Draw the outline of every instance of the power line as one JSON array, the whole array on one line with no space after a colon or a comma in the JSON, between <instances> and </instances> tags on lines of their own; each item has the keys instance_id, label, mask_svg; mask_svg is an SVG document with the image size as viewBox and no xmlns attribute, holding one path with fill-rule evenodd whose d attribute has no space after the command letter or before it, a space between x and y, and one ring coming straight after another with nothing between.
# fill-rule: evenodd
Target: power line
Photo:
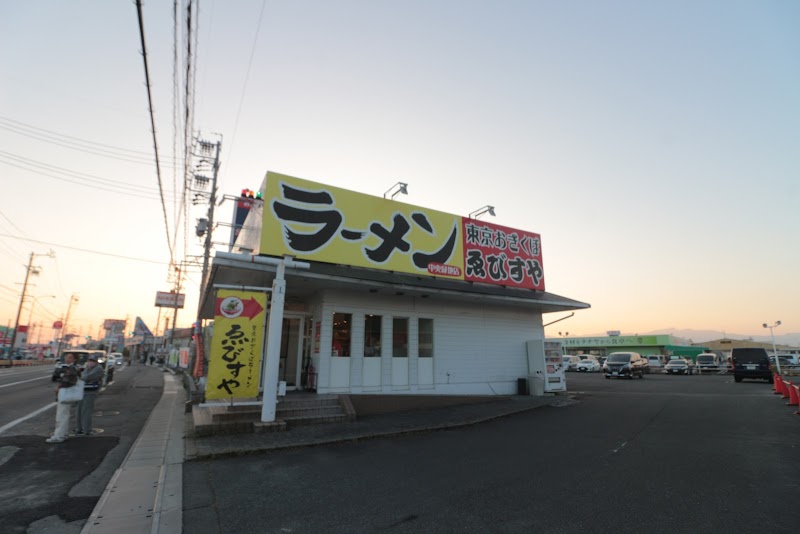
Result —
<instances>
[{"instance_id":1,"label":"power line","mask_svg":"<svg viewBox=\"0 0 800 534\"><path fill-rule=\"evenodd\" d=\"M117 189L113 189L97 185L93 185L52 174L45 172L35 170L0 159L0 164L11 166L23 170L58 180L63 181L90 188L119 194L128 196L132 196L151 200L155 200L159 197L143 195L121 191Z\"/></svg>"},{"instance_id":2,"label":"power line","mask_svg":"<svg viewBox=\"0 0 800 534\"><path fill-rule=\"evenodd\" d=\"M152 161L148 161L123 154L118 154L102 149L81 147L80 145L74 146L75 144L68 141L56 140L42 134L28 133L16 130L6 125L0 124L0 128L13 133L66 148L68 149L126 162L143 165L153 165Z\"/></svg>"},{"instance_id":3,"label":"power line","mask_svg":"<svg viewBox=\"0 0 800 534\"><path fill-rule=\"evenodd\" d=\"M243 85L233 130L233 134L231 140L231 145L228 156L228 162L232 161L232 154L241 113L248 83L250 73L262 22L264 10L266 4L266 0L262 0L262 4L259 16L256 32L251 50L244 83ZM229 164L220 182L220 186L221 188L227 173L227 169L231 167Z\"/></svg>"},{"instance_id":4,"label":"power line","mask_svg":"<svg viewBox=\"0 0 800 534\"><path fill-rule=\"evenodd\" d=\"M157 198L155 192L150 187L131 183L114 180L78 171L74 171L63 167L48 164L1 150L0 151L0 157L4 157L23 164L42 169L49 172L56 172L65 173L73 176L74 178L102 185L106 185L127 190L133 193L139 193L150 194L149 198Z\"/></svg>"},{"instance_id":5,"label":"power line","mask_svg":"<svg viewBox=\"0 0 800 534\"><path fill-rule=\"evenodd\" d=\"M120 155L127 157L135 157L150 162L150 153L148 152L130 149L84 139L69 135L56 132L31 125L0 115L0 125L3 121L13 123L10 125L6 124L6 129L16 128L24 130L34 130L34 133L48 137L53 136L57 138L63 138L64 141L69 140L74 140L76 145L85 144L94 149L94 146L120 152L129 153ZM44 132L40 134L37 132Z\"/></svg>"},{"instance_id":6,"label":"power line","mask_svg":"<svg viewBox=\"0 0 800 534\"><path fill-rule=\"evenodd\" d=\"M29 242L57 247L104 256L127 260L154 264L163 265L170 265L171 263L160 261L132 257L120 255L76 247L69 246L57 243L48 242L39 240L6 234L0 234L0 237L5 237Z\"/></svg>"},{"instance_id":7,"label":"power line","mask_svg":"<svg viewBox=\"0 0 800 534\"><path fill-rule=\"evenodd\" d=\"M154 113L150 80L145 41L144 26L141 0L136 0L139 26L140 39L142 47L142 53L146 84L153 141L153 145L155 156L157 178L163 213L167 240L170 256L170 262L174 264L174 253L172 244L170 242L169 225L165 201L159 162L157 140L154 117Z\"/></svg>"}]
</instances>

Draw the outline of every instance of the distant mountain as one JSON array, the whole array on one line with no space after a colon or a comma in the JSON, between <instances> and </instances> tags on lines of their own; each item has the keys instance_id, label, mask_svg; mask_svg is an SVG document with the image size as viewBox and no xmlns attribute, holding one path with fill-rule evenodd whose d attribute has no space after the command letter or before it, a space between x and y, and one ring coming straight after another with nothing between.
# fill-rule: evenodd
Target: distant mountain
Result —
<instances>
[{"instance_id":1,"label":"distant mountain","mask_svg":"<svg viewBox=\"0 0 800 534\"><path fill-rule=\"evenodd\" d=\"M759 342L771 342L771 337L767 332L767 335L749 335L718 331L670 328L664 328L645 332L636 332L622 331L620 335L672 335L681 338L688 339L695 343L700 343L725 338L742 340L749 339ZM800 347L800 333L796 333L778 334L776 331L775 340L776 345L786 345ZM582 335L576 337L594 337L607 336L606 332Z\"/></svg>"}]
</instances>

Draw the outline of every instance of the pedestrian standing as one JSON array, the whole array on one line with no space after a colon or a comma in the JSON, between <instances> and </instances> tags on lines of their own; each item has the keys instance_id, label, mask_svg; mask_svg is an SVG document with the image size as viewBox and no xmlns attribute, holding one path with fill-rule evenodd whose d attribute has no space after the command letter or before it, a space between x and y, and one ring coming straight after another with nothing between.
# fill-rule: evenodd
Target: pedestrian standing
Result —
<instances>
[{"instance_id":1,"label":"pedestrian standing","mask_svg":"<svg viewBox=\"0 0 800 534\"><path fill-rule=\"evenodd\" d=\"M97 355L93 354L88 357L87 364L79 378L85 382L83 398L78 405L76 419L76 435L90 435L92 431L92 415L96 398L103 378L103 368L98 363Z\"/></svg>"},{"instance_id":2,"label":"pedestrian standing","mask_svg":"<svg viewBox=\"0 0 800 534\"><path fill-rule=\"evenodd\" d=\"M58 402L58 391L63 388L73 387L77 384L78 378L78 371L75 365L75 355L68 352L65 356L66 367L62 368L62 373L58 381L56 392L56 423L55 430L52 436L45 441L48 443L61 443L65 441L69 428L69 424L71 412L71 403Z\"/></svg>"},{"instance_id":3,"label":"pedestrian standing","mask_svg":"<svg viewBox=\"0 0 800 534\"><path fill-rule=\"evenodd\" d=\"M152 366L154 364L155 356L151 355L149 357L150 365Z\"/></svg>"}]
</instances>

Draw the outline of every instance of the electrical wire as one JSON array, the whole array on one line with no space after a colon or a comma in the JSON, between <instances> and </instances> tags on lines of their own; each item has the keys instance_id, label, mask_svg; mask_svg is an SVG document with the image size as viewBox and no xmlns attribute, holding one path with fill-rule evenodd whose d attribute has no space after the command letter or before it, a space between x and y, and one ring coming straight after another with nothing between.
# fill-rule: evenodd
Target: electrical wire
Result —
<instances>
[{"instance_id":1,"label":"electrical wire","mask_svg":"<svg viewBox=\"0 0 800 534\"><path fill-rule=\"evenodd\" d=\"M233 149L235 141L242 109L250 74L257 43L262 23L263 15L266 3L266 0L262 0L262 4L260 12L255 35L249 58L248 65L236 116L234 125L233 134L231 140L231 145L228 154L228 161L230 162L232 158ZM220 182L220 189L222 185L227 174L227 169L231 167L229 164Z\"/></svg>"},{"instance_id":2,"label":"electrical wire","mask_svg":"<svg viewBox=\"0 0 800 534\"><path fill-rule=\"evenodd\" d=\"M16 168L51 178L79 185L93 189L100 190L123 195L136 197L153 200L157 200L158 196L150 196L127 192L124 192L117 189L113 189L99 185L93 185L78 181L69 179L62 176L55 175L29 168L6 161L3 161L1 156L0 158L0 164L11 166Z\"/></svg>"},{"instance_id":3,"label":"electrical wire","mask_svg":"<svg viewBox=\"0 0 800 534\"><path fill-rule=\"evenodd\" d=\"M68 141L56 140L47 136L31 133L27 133L9 128L8 126L0 125L1 129L27 137L52 144L68 149L95 155L135 164L146 165L153 165L152 160L146 161L141 159L113 153L102 149L90 148L75 146Z\"/></svg>"},{"instance_id":4,"label":"electrical wire","mask_svg":"<svg viewBox=\"0 0 800 534\"><path fill-rule=\"evenodd\" d=\"M72 170L62 167L48 164L1 150L0 151L0 158L4 157L23 164L42 169L49 172L66 173L77 179L106 186L111 186L125 190L133 193L144 194L146 198L157 198L156 192L151 187L133 184L129 182L118 181L90 174Z\"/></svg>"},{"instance_id":5,"label":"electrical wire","mask_svg":"<svg viewBox=\"0 0 800 534\"><path fill-rule=\"evenodd\" d=\"M157 178L163 213L166 231L167 242L170 255L170 261L174 263L174 253L169 234L169 224L167 214L159 162L157 140L154 117L154 113L148 63L147 60L147 52L145 42L144 26L141 0L136 0L137 11L138 15L139 29L146 83L152 134L155 157Z\"/></svg>"},{"instance_id":6,"label":"electrical wire","mask_svg":"<svg viewBox=\"0 0 800 534\"><path fill-rule=\"evenodd\" d=\"M68 142L71 140L77 145L89 145L88 148L95 149L108 149L111 151L122 152L121 156L138 158L152 164L151 154L148 152L121 147L89 140L69 135L38 127L0 115L0 125L5 129L33 130L35 134L54 138L59 141Z\"/></svg>"},{"instance_id":7,"label":"electrical wire","mask_svg":"<svg viewBox=\"0 0 800 534\"><path fill-rule=\"evenodd\" d=\"M120 255L71 246L39 240L6 234L0 234L0 237L4 237L9 238L57 247L104 256L127 260L154 264L163 265L170 265L170 263L159 261Z\"/></svg>"}]
</instances>

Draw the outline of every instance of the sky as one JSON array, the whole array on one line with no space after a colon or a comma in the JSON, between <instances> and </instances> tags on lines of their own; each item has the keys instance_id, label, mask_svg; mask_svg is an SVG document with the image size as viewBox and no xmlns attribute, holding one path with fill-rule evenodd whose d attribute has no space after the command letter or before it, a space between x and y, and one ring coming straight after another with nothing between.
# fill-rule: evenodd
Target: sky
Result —
<instances>
[{"instance_id":1,"label":"sky","mask_svg":"<svg viewBox=\"0 0 800 534\"><path fill-rule=\"evenodd\" d=\"M193 130L209 141L221 140L220 194L236 195L244 188L257 188L269 170L379 196L398 180L409 184L405 202L462 216L489 203L497 208L493 223L541 233L546 290L592 305L546 330L549 336L565 330L573 336L616 330L629 334L665 329L703 329L743 335L764 333L761 323L781 320L783 333L800 332L800 213L800 4L792 0L740 1L473 1L200 1L194 46ZM189 326L195 318L200 276L195 260L202 250L193 228L205 207L190 207L187 226L179 215L181 141L175 142L173 78L173 2L145 1L143 16L166 208L159 199L136 6L133 2L83 1L75 2L3 2L0 13L0 325L14 325L30 253L38 272L28 286L35 305L24 307L20 323L39 322L42 341L53 337L52 322L70 312L70 332L98 336L103 319L143 319L154 331L159 315L154 293L171 289L167 227L176 234L176 257L194 262L185 281L186 307L178 313L178 327ZM229 223L233 206L226 200L217 209L217 221ZM225 242L230 229L219 225L213 241ZM185 2L181 2L180 25L185 26ZM546 323L566 314L547 314Z\"/></svg>"}]
</instances>

